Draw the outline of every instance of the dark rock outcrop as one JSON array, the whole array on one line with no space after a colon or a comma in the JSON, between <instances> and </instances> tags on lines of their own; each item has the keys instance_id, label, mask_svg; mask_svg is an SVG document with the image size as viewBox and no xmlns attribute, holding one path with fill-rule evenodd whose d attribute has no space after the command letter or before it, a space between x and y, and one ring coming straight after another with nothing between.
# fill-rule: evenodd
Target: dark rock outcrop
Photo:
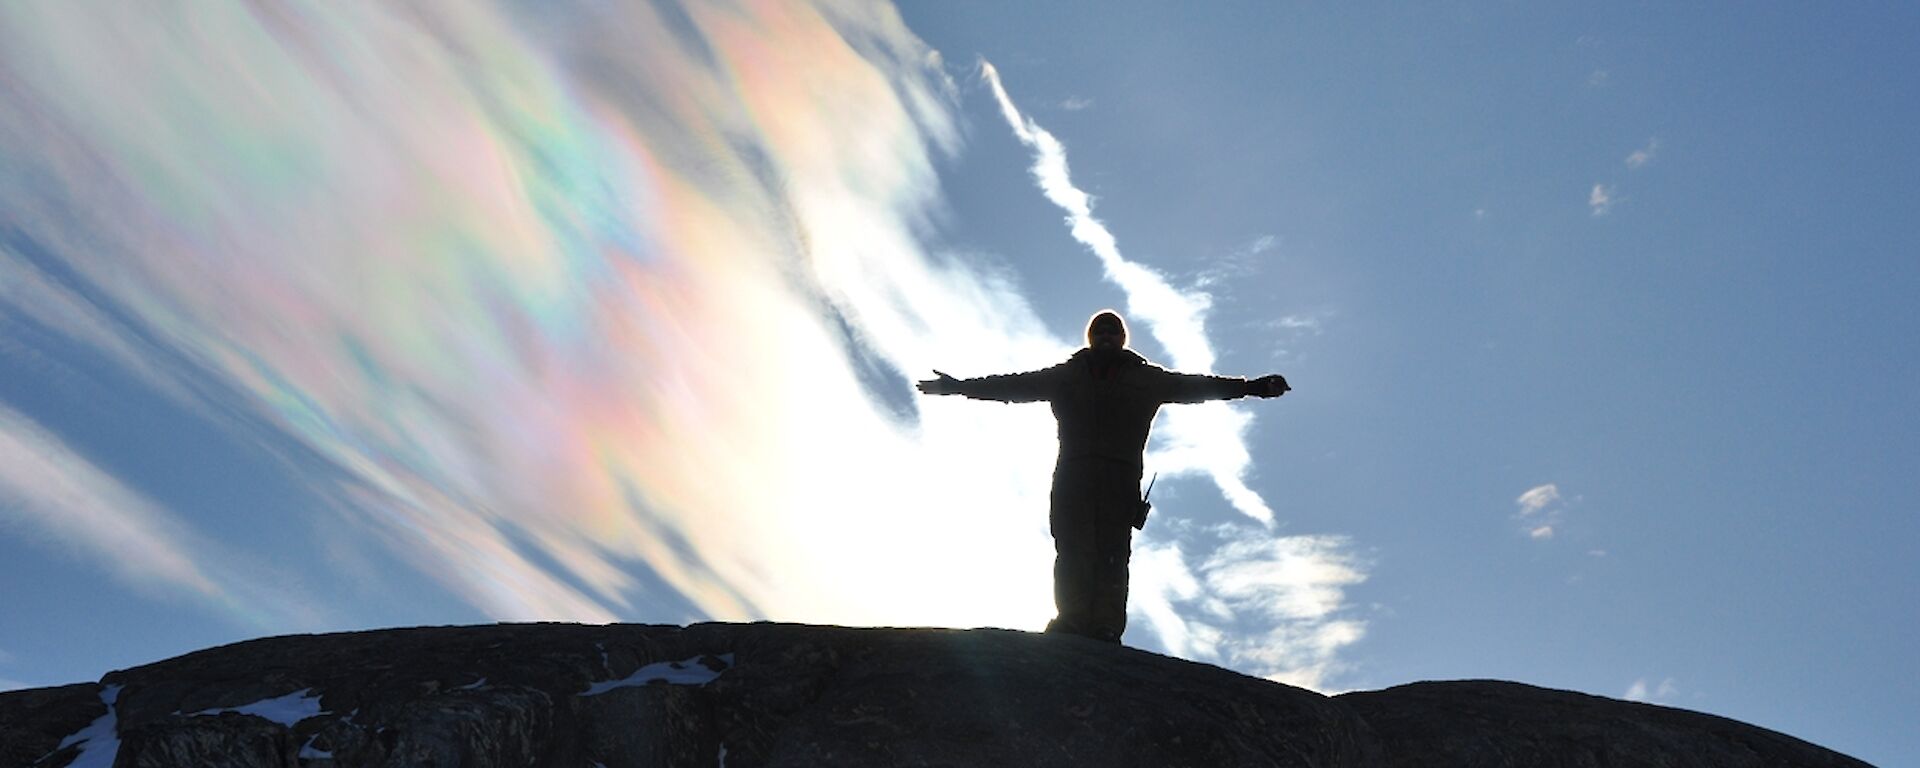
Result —
<instances>
[{"instance_id":1,"label":"dark rock outcrop","mask_svg":"<svg viewBox=\"0 0 1920 768\"><path fill-rule=\"evenodd\" d=\"M1607 766L1861 766L1865 763L1789 736L1724 718L1686 710L1500 681L1477 680L1407 684L1379 691L1349 693L1335 697L1371 725L1390 748L1384 766L1407 768L1442 765L1522 768L1545 765L1584 768Z\"/></svg>"},{"instance_id":2,"label":"dark rock outcrop","mask_svg":"<svg viewBox=\"0 0 1920 768\"><path fill-rule=\"evenodd\" d=\"M23 690L0 694L0 766L32 765L55 750L67 736L80 730L109 711L100 698L100 686L95 684L77 684L59 687Z\"/></svg>"},{"instance_id":3,"label":"dark rock outcrop","mask_svg":"<svg viewBox=\"0 0 1920 768\"><path fill-rule=\"evenodd\" d=\"M1865 764L1778 733L1698 713L1498 682L1424 683L1333 698L1203 665L1075 638L996 630L856 629L771 624L670 626L537 624L426 628L260 639L109 674L99 683L0 694L0 768L113 759L112 765L351 766L1014 765L1291 766L1859 766Z\"/></svg>"}]
</instances>

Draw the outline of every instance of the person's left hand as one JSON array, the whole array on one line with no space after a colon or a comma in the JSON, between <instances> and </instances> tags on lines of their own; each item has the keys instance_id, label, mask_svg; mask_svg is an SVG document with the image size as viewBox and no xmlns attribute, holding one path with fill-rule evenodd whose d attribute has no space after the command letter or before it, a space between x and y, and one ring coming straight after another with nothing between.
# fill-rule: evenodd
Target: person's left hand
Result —
<instances>
[{"instance_id":1,"label":"person's left hand","mask_svg":"<svg viewBox=\"0 0 1920 768\"><path fill-rule=\"evenodd\" d=\"M958 390L958 380L942 372L935 370L934 373L937 378L917 382L917 390L923 394L936 395L956 394Z\"/></svg>"},{"instance_id":2,"label":"person's left hand","mask_svg":"<svg viewBox=\"0 0 1920 768\"><path fill-rule=\"evenodd\" d=\"M1266 398L1279 397L1292 389L1284 377L1278 374L1271 374L1254 380L1256 387L1255 396Z\"/></svg>"}]
</instances>

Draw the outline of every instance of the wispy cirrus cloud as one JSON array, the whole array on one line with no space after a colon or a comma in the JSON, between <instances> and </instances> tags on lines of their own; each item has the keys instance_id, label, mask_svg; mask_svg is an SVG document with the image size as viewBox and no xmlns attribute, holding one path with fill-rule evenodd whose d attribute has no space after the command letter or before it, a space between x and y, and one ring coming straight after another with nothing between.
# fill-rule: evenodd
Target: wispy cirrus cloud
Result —
<instances>
[{"instance_id":1,"label":"wispy cirrus cloud","mask_svg":"<svg viewBox=\"0 0 1920 768\"><path fill-rule=\"evenodd\" d=\"M1613 186L1597 183L1592 186L1589 194L1588 203L1592 215L1596 217L1603 216L1609 213L1616 201Z\"/></svg>"},{"instance_id":2,"label":"wispy cirrus cloud","mask_svg":"<svg viewBox=\"0 0 1920 768\"><path fill-rule=\"evenodd\" d=\"M1240 614L1254 616L1259 630L1229 633L1223 641L1225 656L1236 667L1262 670L1266 678L1323 691L1346 666L1338 657L1339 651L1363 638L1366 628L1346 603L1346 589L1366 580L1365 565L1352 551L1352 542L1339 536L1289 536L1266 541L1252 540L1232 543L1210 554L1200 568L1211 591Z\"/></svg>"},{"instance_id":3,"label":"wispy cirrus cloud","mask_svg":"<svg viewBox=\"0 0 1920 768\"><path fill-rule=\"evenodd\" d=\"M1632 152L1626 157L1624 162L1628 168L1636 170L1645 166L1653 160L1661 145L1657 138L1650 138L1645 146Z\"/></svg>"},{"instance_id":4,"label":"wispy cirrus cloud","mask_svg":"<svg viewBox=\"0 0 1920 768\"><path fill-rule=\"evenodd\" d=\"M235 592L201 564L209 559L189 524L120 481L23 414L0 403L0 515L71 548L90 563L108 571L132 588L159 594L184 593L204 602L220 605L239 600Z\"/></svg>"},{"instance_id":5,"label":"wispy cirrus cloud","mask_svg":"<svg viewBox=\"0 0 1920 768\"><path fill-rule=\"evenodd\" d=\"M1034 152L1031 173L1046 198L1066 213L1070 233L1096 257L1107 280L1120 287L1127 297L1126 311L1136 327L1143 325L1171 358L1173 367L1190 372L1212 372L1216 356L1205 330L1205 317L1212 300L1206 292L1177 290L1160 272L1122 256L1115 237L1092 213L1092 198L1073 184L1063 144L1036 122L1022 114L1007 93L995 68L983 59L980 68L1011 130ZM1247 487L1244 477L1251 463L1243 438L1254 417L1247 411L1221 402L1171 409L1161 432L1163 448L1155 452L1153 464L1170 472L1200 472L1209 476L1238 511L1264 524L1272 525L1273 513L1265 501Z\"/></svg>"},{"instance_id":6,"label":"wispy cirrus cloud","mask_svg":"<svg viewBox=\"0 0 1920 768\"><path fill-rule=\"evenodd\" d=\"M1323 332L1324 316L1311 314L1290 314L1273 321L1270 324L1274 329L1307 333L1317 335Z\"/></svg>"},{"instance_id":7,"label":"wispy cirrus cloud","mask_svg":"<svg viewBox=\"0 0 1920 768\"><path fill-rule=\"evenodd\" d=\"M1202 291L1227 281L1247 278L1257 273L1265 256L1279 247L1279 240L1275 235L1263 234L1254 238L1211 263L1195 278L1193 291Z\"/></svg>"},{"instance_id":8,"label":"wispy cirrus cloud","mask_svg":"<svg viewBox=\"0 0 1920 768\"><path fill-rule=\"evenodd\" d=\"M0 521L12 520L25 530L51 541L90 566L109 573L132 590L161 599L186 598L231 621L260 629L308 630L321 626L328 612L310 597L291 587L285 574L209 537L202 528L120 480L29 417L0 402Z\"/></svg>"},{"instance_id":9,"label":"wispy cirrus cloud","mask_svg":"<svg viewBox=\"0 0 1920 768\"><path fill-rule=\"evenodd\" d=\"M1176 541L1150 541L1138 546L1132 560L1136 583L1132 595L1133 606L1172 655L1213 661L1276 681L1323 691L1347 666L1338 658L1341 650L1365 637L1365 624L1346 602L1346 589L1364 581L1366 564L1353 553L1351 541L1335 536L1290 536L1244 539L1207 551Z\"/></svg>"}]
</instances>

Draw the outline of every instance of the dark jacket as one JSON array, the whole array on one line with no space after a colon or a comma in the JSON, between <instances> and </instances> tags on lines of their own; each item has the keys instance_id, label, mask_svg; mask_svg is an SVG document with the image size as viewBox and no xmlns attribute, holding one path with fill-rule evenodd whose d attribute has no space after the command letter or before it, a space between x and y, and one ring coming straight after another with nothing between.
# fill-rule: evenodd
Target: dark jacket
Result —
<instances>
[{"instance_id":1,"label":"dark jacket","mask_svg":"<svg viewBox=\"0 0 1920 768\"><path fill-rule=\"evenodd\" d=\"M1238 398L1249 394L1250 383L1246 378L1172 372L1151 363L1130 350L1099 350L1081 349L1064 362L1041 370L960 380L957 392L971 398L1009 402L1049 401L1058 424L1061 461L1083 457L1098 457L1137 464L1141 462L1153 418L1161 405Z\"/></svg>"}]
</instances>

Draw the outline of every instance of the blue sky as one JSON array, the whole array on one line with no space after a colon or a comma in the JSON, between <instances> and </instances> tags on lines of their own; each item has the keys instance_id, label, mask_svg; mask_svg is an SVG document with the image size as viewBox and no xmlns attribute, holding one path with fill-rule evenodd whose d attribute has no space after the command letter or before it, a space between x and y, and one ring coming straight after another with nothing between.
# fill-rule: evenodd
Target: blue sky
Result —
<instances>
[{"instance_id":1,"label":"blue sky","mask_svg":"<svg viewBox=\"0 0 1920 768\"><path fill-rule=\"evenodd\" d=\"M678 622L708 618L1038 628L1049 615L1044 500L1052 445L1044 408L913 399L906 383L936 368L964 376L1043 366L1069 351L1093 310L1121 307L1150 359L1231 374L1286 373L1297 391L1278 401L1167 410L1152 450L1157 516L1137 541L1131 644L1334 692L1446 678L1500 678L1700 709L1777 729L1885 765L1915 761L1916 533L1916 200L1914 10L1618 7L1059 4L579 5L541 16L478 4L408 16L292 3L271 14L208 5L185 19L23 5L0 12L0 602L0 686L55 684L259 634L500 619ZM1091 213L1067 222L1075 191L1091 196Z\"/></svg>"},{"instance_id":2,"label":"blue sky","mask_svg":"<svg viewBox=\"0 0 1920 768\"><path fill-rule=\"evenodd\" d=\"M1250 440L1281 517L1297 529L1346 533L1373 559L1368 579L1350 597L1372 610L1349 685L1368 687L1426 678L1506 677L1618 696L1639 685L1666 702L1750 719L1894 764L1915 748L1895 714L1914 709L1914 538L1915 380L1914 237L1915 155L1900 137L1916 115L1910 13L1813 14L1791 7L1685 12L1644 5L1590 14L1458 3L1416 11L1297 5L1091 13L1070 6L1045 19L917 3L905 15L935 48L986 56L1063 138L1123 245L1171 273L1195 275L1268 236L1256 274L1213 285L1224 370L1253 372L1274 362L1299 388ZM1312 333L1257 330L1278 315L1314 319ZM1523 517L1520 495L1550 486L1558 499ZM974 219L1020 219L983 201ZM1063 250L1051 247L994 241L1002 252ZM1527 535L1551 518L1551 538Z\"/></svg>"}]
</instances>

